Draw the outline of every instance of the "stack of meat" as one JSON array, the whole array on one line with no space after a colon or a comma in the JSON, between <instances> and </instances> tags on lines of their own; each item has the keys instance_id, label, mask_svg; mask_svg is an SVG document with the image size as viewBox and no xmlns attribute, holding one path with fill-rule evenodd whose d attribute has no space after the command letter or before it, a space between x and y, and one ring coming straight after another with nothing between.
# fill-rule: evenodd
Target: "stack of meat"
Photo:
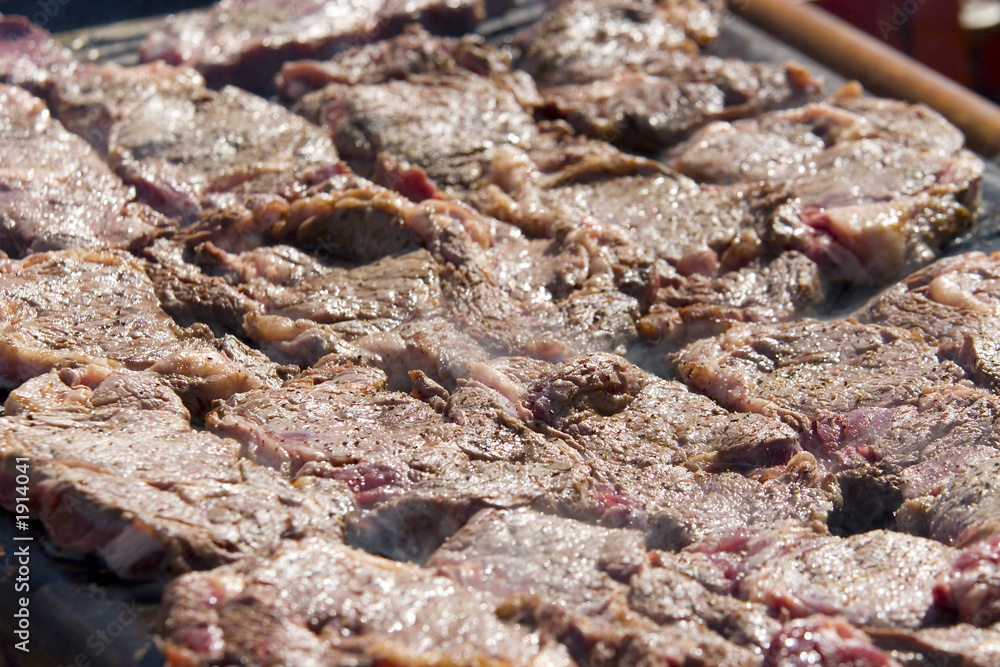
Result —
<instances>
[{"instance_id":1,"label":"stack of meat","mask_svg":"<svg viewBox=\"0 0 1000 667\"><path fill-rule=\"evenodd\" d=\"M1000 658L1000 255L938 258L945 244L974 225L983 167L956 130L929 108L867 97L851 85L827 98L807 71L701 55L720 28L721 6L696 0L565 0L503 50L463 33L510 3L225 0L214 8L173 17L148 38L139 67L81 65L37 27L9 16L0 25L0 282L1 502L12 509L15 460L30 459L32 510L56 546L93 556L118 577L166 582L158 644L169 665L992 665ZM816 319L833 292L886 288L849 317Z\"/></svg>"}]
</instances>

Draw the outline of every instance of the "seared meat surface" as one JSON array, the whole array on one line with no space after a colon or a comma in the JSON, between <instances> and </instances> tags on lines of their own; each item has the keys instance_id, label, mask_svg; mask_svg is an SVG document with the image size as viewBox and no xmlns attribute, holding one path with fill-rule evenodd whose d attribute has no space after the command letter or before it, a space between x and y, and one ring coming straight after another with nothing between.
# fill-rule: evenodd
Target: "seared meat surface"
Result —
<instances>
[{"instance_id":1,"label":"seared meat surface","mask_svg":"<svg viewBox=\"0 0 1000 667\"><path fill-rule=\"evenodd\" d=\"M306 484L293 484L270 469L242 460L238 443L192 429L188 412L170 386L154 373L118 370L93 365L75 369L66 368L33 378L9 395L0 424L4 476L2 504L13 509L15 461L26 462L31 471L30 499L53 542L65 549L98 555L110 570L122 578L156 578L224 564L272 545L282 539L317 533L340 539L344 516L354 510L354 500L345 485L329 480L311 480Z\"/></svg>"},{"instance_id":2,"label":"seared meat surface","mask_svg":"<svg viewBox=\"0 0 1000 667\"><path fill-rule=\"evenodd\" d=\"M1000 434L996 257L975 252L930 263L974 222L984 168L947 121L923 106L865 97L852 85L821 99L819 82L802 68L713 58L698 51L722 30L722 2L698 0L552 0L548 15L504 44L461 33L514 2L227 1L167 19L145 43L139 66L82 64L38 26L0 16L0 457L0 506L40 521L53 546L93 561L117 577L167 584L155 639L169 665L730 666L839 665L897 667L995 663L1000 599L1000 534L996 523ZM830 315L836 303L899 279L848 316Z\"/></svg>"},{"instance_id":3,"label":"seared meat surface","mask_svg":"<svg viewBox=\"0 0 1000 667\"><path fill-rule=\"evenodd\" d=\"M4 110L4 122L0 129L0 149L4 166L0 176L0 249L11 257L23 257L31 253L72 248L139 245L170 225L169 221L136 200L136 192L120 181L82 139L72 134L50 116L43 102L22 89L0 84L0 105ZM39 165L44 165L44 174L39 172Z\"/></svg>"}]
</instances>

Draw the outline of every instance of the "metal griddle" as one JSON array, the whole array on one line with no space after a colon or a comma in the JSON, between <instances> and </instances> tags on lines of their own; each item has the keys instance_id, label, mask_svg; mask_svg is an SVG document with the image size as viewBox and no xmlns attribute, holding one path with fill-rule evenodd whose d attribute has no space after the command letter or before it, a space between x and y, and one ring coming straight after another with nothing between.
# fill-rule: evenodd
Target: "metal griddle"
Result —
<instances>
[{"instance_id":1,"label":"metal griddle","mask_svg":"<svg viewBox=\"0 0 1000 667\"><path fill-rule=\"evenodd\" d=\"M46 667L72 665L103 667L161 667L164 659L151 640L159 615L159 602L164 583L124 583L105 570L92 558L61 552L47 538L40 525L33 523L30 532L15 531L14 516L0 511L0 651L0 667ZM724 18L720 37L706 51L710 54L778 64L794 60L824 79L827 91L834 91L848 80L842 75L733 13ZM138 49L146 34L161 21L161 16L120 22L59 34L56 38L73 50L81 61L130 65L138 63ZM1000 251L1000 163L988 160L982 188L984 205L977 228L951 245L947 254L957 254L971 250ZM16 599L24 594L15 592L16 562L10 559L17 545L26 543L13 541L15 536L31 535L30 612L30 654L14 650L13 617ZM497 19L484 21L475 31L500 46L518 29L536 20L544 12L537 2L530 1Z\"/></svg>"}]
</instances>

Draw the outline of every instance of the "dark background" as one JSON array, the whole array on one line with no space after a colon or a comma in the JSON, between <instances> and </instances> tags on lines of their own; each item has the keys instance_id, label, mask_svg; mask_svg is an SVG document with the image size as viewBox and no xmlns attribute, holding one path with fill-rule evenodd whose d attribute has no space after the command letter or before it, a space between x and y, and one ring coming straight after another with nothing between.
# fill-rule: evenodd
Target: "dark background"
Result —
<instances>
[{"instance_id":1,"label":"dark background","mask_svg":"<svg viewBox=\"0 0 1000 667\"><path fill-rule=\"evenodd\" d=\"M88 26L146 16L159 15L212 4L212 2L204 0L107 0L96 2L81 0L0 0L0 13L24 15L51 32L62 32Z\"/></svg>"}]
</instances>

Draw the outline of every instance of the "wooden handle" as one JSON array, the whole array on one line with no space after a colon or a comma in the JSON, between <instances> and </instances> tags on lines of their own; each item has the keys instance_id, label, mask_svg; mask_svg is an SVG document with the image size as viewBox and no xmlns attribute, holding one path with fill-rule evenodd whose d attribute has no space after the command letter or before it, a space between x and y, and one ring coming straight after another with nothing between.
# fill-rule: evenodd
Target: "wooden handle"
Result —
<instances>
[{"instance_id":1,"label":"wooden handle","mask_svg":"<svg viewBox=\"0 0 1000 667\"><path fill-rule=\"evenodd\" d=\"M1000 107L955 82L819 8L789 0L729 0L732 10L776 37L846 77L856 79L874 93L913 102L922 102L937 110L965 133L969 147L990 159L1000 157Z\"/></svg>"}]
</instances>

